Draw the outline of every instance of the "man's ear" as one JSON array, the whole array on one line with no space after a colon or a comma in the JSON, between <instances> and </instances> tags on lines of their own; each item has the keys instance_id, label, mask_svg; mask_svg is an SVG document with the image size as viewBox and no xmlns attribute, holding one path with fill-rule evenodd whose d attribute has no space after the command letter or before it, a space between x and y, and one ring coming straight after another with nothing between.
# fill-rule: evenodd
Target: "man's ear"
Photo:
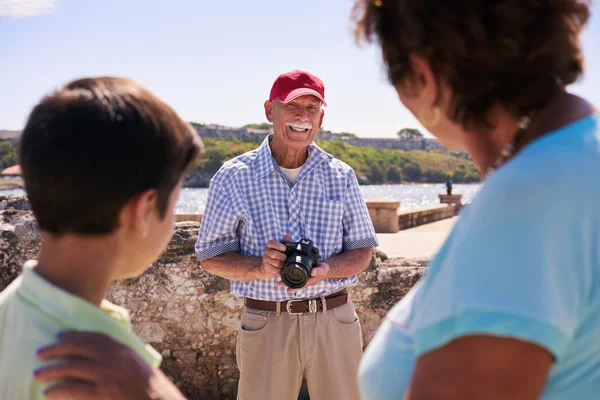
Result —
<instances>
[{"instance_id":1,"label":"man's ear","mask_svg":"<svg viewBox=\"0 0 600 400\"><path fill-rule=\"evenodd\" d=\"M268 122L272 123L273 121L273 110L274 106L273 102L269 101L265 101L264 105L265 111L265 115L268 121Z\"/></svg>"},{"instance_id":2,"label":"man's ear","mask_svg":"<svg viewBox=\"0 0 600 400\"><path fill-rule=\"evenodd\" d=\"M156 190L152 189L143 192L135 196L128 201L121 213L121 219L122 223L145 237L148 235L151 220L153 213L157 211L157 206L158 194Z\"/></svg>"},{"instance_id":3,"label":"man's ear","mask_svg":"<svg viewBox=\"0 0 600 400\"><path fill-rule=\"evenodd\" d=\"M320 112L319 129L322 127L324 115L325 115L325 112L322 108Z\"/></svg>"}]
</instances>

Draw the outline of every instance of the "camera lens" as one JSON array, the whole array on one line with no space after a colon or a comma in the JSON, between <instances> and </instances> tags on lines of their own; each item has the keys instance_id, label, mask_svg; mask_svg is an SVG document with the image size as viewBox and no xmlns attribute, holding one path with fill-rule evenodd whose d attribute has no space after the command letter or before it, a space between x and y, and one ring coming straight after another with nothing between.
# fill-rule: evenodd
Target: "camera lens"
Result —
<instances>
[{"instance_id":1,"label":"camera lens","mask_svg":"<svg viewBox=\"0 0 600 400\"><path fill-rule=\"evenodd\" d=\"M308 274L305 268L300 264L294 263L286 265L282 272L282 279L285 284L291 288L299 288L303 287L306 283L308 279Z\"/></svg>"},{"instance_id":2,"label":"camera lens","mask_svg":"<svg viewBox=\"0 0 600 400\"><path fill-rule=\"evenodd\" d=\"M303 272L299 267L295 266L295 268L290 269L288 276L289 279L294 282L299 282L304 278L305 274L303 274Z\"/></svg>"}]
</instances>

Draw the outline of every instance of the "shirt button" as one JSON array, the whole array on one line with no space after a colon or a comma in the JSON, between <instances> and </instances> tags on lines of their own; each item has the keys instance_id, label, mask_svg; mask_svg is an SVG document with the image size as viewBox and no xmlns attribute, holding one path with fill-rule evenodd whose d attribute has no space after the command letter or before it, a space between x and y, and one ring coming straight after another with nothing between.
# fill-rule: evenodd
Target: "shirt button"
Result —
<instances>
[{"instance_id":1,"label":"shirt button","mask_svg":"<svg viewBox=\"0 0 600 400\"><path fill-rule=\"evenodd\" d=\"M296 219L297 215L298 214L292 214L292 219Z\"/></svg>"}]
</instances>

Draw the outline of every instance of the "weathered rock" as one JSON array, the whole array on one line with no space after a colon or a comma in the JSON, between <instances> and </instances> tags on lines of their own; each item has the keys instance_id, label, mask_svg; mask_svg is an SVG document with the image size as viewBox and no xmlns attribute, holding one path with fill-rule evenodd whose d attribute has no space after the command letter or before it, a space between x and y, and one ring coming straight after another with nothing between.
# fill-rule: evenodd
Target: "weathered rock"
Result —
<instances>
[{"instance_id":1,"label":"weathered rock","mask_svg":"<svg viewBox=\"0 0 600 400\"><path fill-rule=\"evenodd\" d=\"M164 357L162 368L190 399L236 399L238 372L235 359L235 347L242 301L230 295L228 281L206 273L199 268L194 253L194 245L199 227L197 222L178 223L172 241L163 255L139 278L121 281L112 285L106 297L111 301L128 309L131 313L134 331L159 351ZM385 314L412 286L425 272L427 260L388 259L384 253L377 250L368 269L360 274L360 282L352 291L352 297L355 302L362 326L366 344L370 341ZM0 212L0 290L4 289L21 271L21 267L27 259L35 258L39 250L40 235L32 213L13 209Z\"/></svg>"},{"instance_id":2,"label":"weathered rock","mask_svg":"<svg viewBox=\"0 0 600 400\"><path fill-rule=\"evenodd\" d=\"M10 209L24 211L29 211L30 207L26 196L0 196L0 210L8 210Z\"/></svg>"},{"instance_id":3,"label":"weathered rock","mask_svg":"<svg viewBox=\"0 0 600 400\"><path fill-rule=\"evenodd\" d=\"M36 257L39 251L41 237L35 220L31 212L14 210L5 210L0 213L0 291L2 290L20 274L24 262L29 259Z\"/></svg>"}]
</instances>

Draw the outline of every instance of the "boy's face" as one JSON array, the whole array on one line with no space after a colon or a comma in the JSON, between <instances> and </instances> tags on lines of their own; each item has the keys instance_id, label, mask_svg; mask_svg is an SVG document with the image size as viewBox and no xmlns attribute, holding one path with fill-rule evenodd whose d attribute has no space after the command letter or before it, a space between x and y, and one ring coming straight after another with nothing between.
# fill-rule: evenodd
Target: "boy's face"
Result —
<instances>
[{"instance_id":1,"label":"boy's face","mask_svg":"<svg viewBox=\"0 0 600 400\"><path fill-rule=\"evenodd\" d=\"M131 262L127 264L126 270L121 271L122 275L119 279L136 277L142 274L162 253L168 245L174 232L174 209L180 193L181 183L179 183L170 194L168 207L164 218L161 220L159 211L154 203L148 211L146 224L146 228L143 233L141 231L129 236L128 245L131 249L130 258Z\"/></svg>"}]
</instances>

